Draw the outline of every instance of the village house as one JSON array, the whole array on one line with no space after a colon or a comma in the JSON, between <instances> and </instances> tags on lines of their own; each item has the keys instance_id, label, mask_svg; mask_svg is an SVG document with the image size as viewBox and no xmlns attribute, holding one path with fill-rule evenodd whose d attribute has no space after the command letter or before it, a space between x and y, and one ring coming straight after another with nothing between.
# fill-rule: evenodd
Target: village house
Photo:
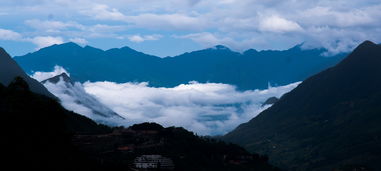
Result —
<instances>
[{"instance_id":1,"label":"village house","mask_svg":"<svg viewBox=\"0 0 381 171\"><path fill-rule=\"evenodd\" d=\"M134 166L136 169L147 170L153 169L168 170L172 170L174 169L174 165L173 161L169 158L165 157L161 155L141 155L143 156L136 157L134 161Z\"/></svg>"}]
</instances>

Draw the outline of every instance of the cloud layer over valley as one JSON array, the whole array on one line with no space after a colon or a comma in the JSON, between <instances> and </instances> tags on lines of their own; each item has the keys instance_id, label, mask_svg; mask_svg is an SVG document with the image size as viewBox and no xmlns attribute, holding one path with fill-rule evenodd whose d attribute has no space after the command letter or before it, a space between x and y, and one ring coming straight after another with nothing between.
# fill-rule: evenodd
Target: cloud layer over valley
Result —
<instances>
[{"instance_id":1,"label":"cloud layer over valley","mask_svg":"<svg viewBox=\"0 0 381 171\"><path fill-rule=\"evenodd\" d=\"M106 122L112 122L116 125L128 126L135 123L148 122L156 122L166 126L180 126L193 131L200 135L214 135L223 134L233 129L240 124L248 121L254 117L269 106L261 106L269 97L279 97L297 86L299 82L284 86L276 87L270 87L265 90L259 90L239 91L232 85L217 83L203 83L191 82L188 84L182 84L172 88L158 88L150 87L148 83L120 83L106 82L95 82L75 83L75 87L81 87L89 94L93 95L100 102L126 119L114 119L110 120L105 118ZM85 115L91 117L91 111L82 105L75 103L76 99L67 95L63 94L65 88L62 84L62 80L56 84L49 83L45 85L51 92L59 97L66 108ZM56 66L55 71L48 73L40 73L37 75L51 75L65 69ZM92 118L94 119L99 120L99 118Z\"/></svg>"}]
</instances>

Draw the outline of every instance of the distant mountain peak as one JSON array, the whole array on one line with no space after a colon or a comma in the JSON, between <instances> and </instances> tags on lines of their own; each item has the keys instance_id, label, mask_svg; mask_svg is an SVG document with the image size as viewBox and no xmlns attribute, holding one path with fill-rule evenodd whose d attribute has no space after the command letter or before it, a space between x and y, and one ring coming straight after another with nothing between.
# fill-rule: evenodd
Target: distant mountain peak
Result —
<instances>
[{"instance_id":1,"label":"distant mountain peak","mask_svg":"<svg viewBox=\"0 0 381 171\"><path fill-rule=\"evenodd\" d=\"M138 53L142 53L144 52L139 52L134 49L131 48L127 46L123 46L125 47L120 48L121 50L129 52Z\"/></svg>"},{"instance_id":2,"label":"distant mountain peak","mask_svg":"<svg viewBox=\"0 0 381 171\"><path fill-rule=\"evenodd\" d=\"M133 53L136 54L134 53L144 54L141 52L139 52L127 46L124 46L120 48L114 48L106 50L105 52L118 53Z\"/></svg>"},{"instance_id":3,"label":"distant mountain peak","mask_svg":"<svg viewBox=\"0 0 381 171\"><path fill-rule=\"evenodd\" d=\"M229 51L231 50L227 47L223 45L217 45L215 46L211 49L220 50L229 50Z\"/></svg>"},{"instance_id":4,"label":"distant mountain peak","mask_svg":"<svg viewBox=\"0 0 381 171\"><path fill-rule=\"evenodd\" d=\"M65 83L68 83L73 85L74 83L71 79L66 73L61 73L63 74L58 75L42 81L40 82L44 84L44 83L49 82L56 84L57 83L62 79Z\"/></svg>"},{"instance_id":5,"label":"distant mountain peak","mask_svg":"<svg viewBox=\"0 0 381 171\"><path fill-rule=\"evenodd\" d=\"M358 46L354 51L354 52L358 51L356 52L361 51L366 51L370 49L371 48L378 48L381 46L379 45L378 45L372 42L372 41L367 40L365 41Z\"/></svg>"},{"instance_id":6,"label":"distant mountain peak","mask_svg":"<svg viewBox=\"0 0 381 171\"><path fill-rule=\"evenodd\" d=\"M357 67L355 68L362 67L370 67L369 64L372 64L381 63L381 53L381 46L367 40L362 43L356 48L354 50L348 57L341 62L338 66L343 67ZM379 54L377 55L370 55L372 54ZM367 64L369 65L364 65Z\"/></svg>"},{"instance_id":7,"label":"distant mountain peak","mask_svg":"<svg viewBox=\"0 0 381 171\"><path fill-rule=\"evenodd\" d=\"M244 55L250 55L255 54L260 52L255 49L249 49L243 52Z\"/></svg>"},{"instance_id":8,"label":"distant mountain peak","mask_svg":"<svg viewBox=\"0 0 381 171\"><path fill-rule=\"evenodd\" d=\"M64 98L73 98L76 105L79 105L90 110L92 113L85 113L81 112L81 114L94 119L99 122L107 124L108 122L101 119L97 118L99 116L107 118L116 117L120 119L125 119L100 102L95 98L92 95L88 94L80 84L75 84L71 79L65 72L60 74L40 82L47 88L52 91L52 93L56 94L58 98L60 98L63 102L63 106L67 107L64 100L62 100L64 94ZM68 107L69 110L77 111L75 110L77 109ZM62 81L65 83L63 84L56 84ZM115 124L111 120L109 124ZM95 117L91 116L95 115ZM50 83L52 84L45 84Z\"/></svg>"},{"instance_id":9,"label":"distant mountain peak","mask_svg":"<svg viewBox=\"0 0 381 171\"><path fill-rule=\"evenodd\" d=\"M77 48L83 48L81 46L73 42L67 42L65 43L53 45L54 46L64 47Z\"/></svg>"}]
</instances>

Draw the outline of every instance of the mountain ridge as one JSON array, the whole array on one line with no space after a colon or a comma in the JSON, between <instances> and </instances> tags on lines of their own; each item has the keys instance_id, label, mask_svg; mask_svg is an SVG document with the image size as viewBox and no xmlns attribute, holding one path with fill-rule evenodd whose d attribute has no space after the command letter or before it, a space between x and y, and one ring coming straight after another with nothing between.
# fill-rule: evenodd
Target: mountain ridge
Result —
<instances>
[{"instance_id":1,"label":"mountain ridge","mask_svg":"<svg viewBox=\"0 0 381 171\"><path fill-rule=\"evenodd\" d=\"M278 167L294 170L327 170L343 166L354 165L365 166L378 171L381 167L376 161L380 158L381 150L380 141L378 137L381 133L381 118L379 114L381 110L381 68L381 47L369 41L366 41L360 45L340 63L317 74L308 78L292 91L286 94L272 106L248 122L240 125L234 130L223 137L224 140L240 144L250 151L256 151L268 155Z\"/></svg>"},{"instance_id":2,"label":"mountain ridge","mask_svg":"<svg viewBox=\"0 0 381 171\"><path fill-rule=\"evenodd\" d=\"M44 48L39 51L22 56L17 56L13 58L30 74L36 71L50 72L56 65L61 66L70 72L73 79L80 82L91 81L110 81L119 83L132 82L149 82L150 86L157 87L174 87L180 84L186 84L193 80L202 83L212 82L230 84L237 86L241 90L263 89L267 87L269 82L273 85L284 85L303 80L307 77L339 62L346 54L341 54L330 57L320 56L327 50L321 49L317 49L307 50L301 49L300 45L283 51L256 51L256 53L241 53L232 51L227 47L220 45L210 48L191 52L171 57L162 58L136 51L128 47L116 48L110 49L105 51L87 46L83 48L73 43L68 43Z\"/></svg>"}]
</instances>

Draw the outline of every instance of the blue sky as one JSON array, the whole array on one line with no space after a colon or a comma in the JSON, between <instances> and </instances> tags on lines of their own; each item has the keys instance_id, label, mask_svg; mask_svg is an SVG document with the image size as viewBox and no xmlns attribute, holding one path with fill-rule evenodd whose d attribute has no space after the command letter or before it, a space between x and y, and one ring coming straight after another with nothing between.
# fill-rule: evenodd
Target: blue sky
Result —
<instances>
[{"instance_id":1,"label":"blue sky","mask_svg":"<svg viewBox=\"0 0 381 171\"><path fill-rule=\"evenodd\" d=\"M381 43L381 0L235 0L103 0L0 0L0 46L4 47L12 55L22 55L50 45L71 41L84 45L89 45L104 49L127 46L146 53L161 56L171 56L220 44L226 45L234 50L241 51L251 48L260 49L286 49L303 42L306 48L325 47L332 53L337 53L351 50L359 43L364 40L370 40Z\"/></svg>"}]
</instances>

